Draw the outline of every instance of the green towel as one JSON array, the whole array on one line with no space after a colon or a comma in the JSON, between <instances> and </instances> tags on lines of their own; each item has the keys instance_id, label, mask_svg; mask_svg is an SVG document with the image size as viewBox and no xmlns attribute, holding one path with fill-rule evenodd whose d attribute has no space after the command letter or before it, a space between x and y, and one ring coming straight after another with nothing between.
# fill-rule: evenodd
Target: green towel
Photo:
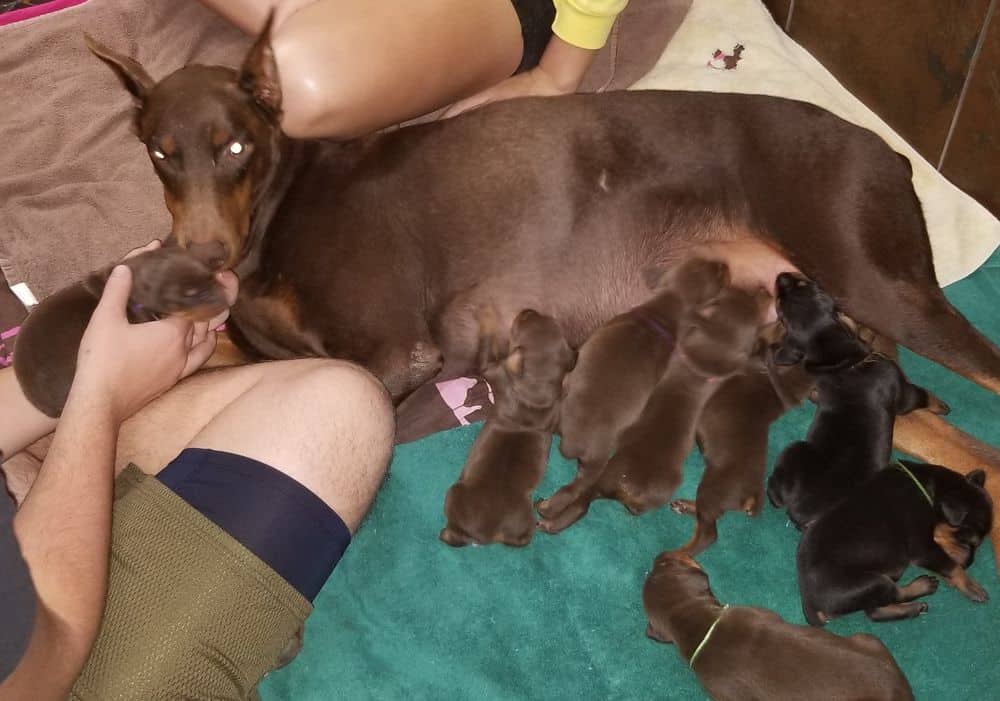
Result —
<instances>
[{"instance_id":1,"label":"green towel","mask_svg":"<svg viewBox=\"0 0 1000 701\"><path fill-rule=\"evenodd\" d=\"M538 535L526 549L495 547L452 549L439 542L444 492L458 475L479 426L454 429L398 448L390 475L371 514L320 596L306 628L305 648L292 665L268 677L260 688L264 700L477 700L702 699L706 696L673 647L647 640L640 594L645 575L656 553L685 543L694 522L665 508L635 519L615 502L596 502L583 520L559 536ZM1000 699L1000 669L995 652L1000 646L1000 589L989 542L980 549L971 573L993 597L986 605L974 604L946 586L928 598L930 612L915 620L874 625L860 613L832 622L827 629L840 634L871 632L887 643L920 699L954 701ZM721 602L772 608L790 622L802 623L793 557L799 534L768 504L758 519L728 513L719 524L720 541L699 557ZM952 406L952 421L978 437L1000 445L1000 427L995 410L1000 399L949 372L907 353L902 362L911 380L931 389ZM1000 341L1000 254L995 254L982 270L947 289L949 297L987 336ZM771 429L770 463L785 445L802 437L812 416L811 404L789 413ZM551 465L538 493L545 496L572 477L574 469L553 447ZM687 459L685 480L677 496L693 498L703 467L697 451Z\"/></svg>"}]
</instances>

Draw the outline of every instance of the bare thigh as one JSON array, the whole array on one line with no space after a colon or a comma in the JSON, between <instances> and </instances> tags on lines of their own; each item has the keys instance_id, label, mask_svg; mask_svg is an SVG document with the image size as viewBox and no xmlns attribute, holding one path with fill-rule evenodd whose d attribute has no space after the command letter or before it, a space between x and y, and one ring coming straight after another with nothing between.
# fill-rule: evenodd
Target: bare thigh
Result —
<instances>
[{"instance_id":1,"label":"bare thigh","mask_svg":"<svg viewBox=\"0 0 1000 701\"><path fill-rule=\"evenodd\" d=\"M368 372L347 362L322 360L296 360L213 370L193 375L121 426L116 463L118 471L131 462L150 474L156 474L186 447L204 448L240 454L268 464L303 484L331 507L354 532L374 498L390 459L394 434L393 411L386 391Z\"/></svg>"},{"instance_id":2,"label":"bare thigh","mask_svg":"<svg viewBox=\"0 0 1000 701\"><path fill-rule=\"evenodd\" d=\"M247 33L258 33L272 4L276 9L272 40L283 91L283 127L291 136L351 138L422 115L496 84L513 73L521 59L523 47L519 19L509 0L304 0L202 0Z\"/></svg>"}]
</instances>

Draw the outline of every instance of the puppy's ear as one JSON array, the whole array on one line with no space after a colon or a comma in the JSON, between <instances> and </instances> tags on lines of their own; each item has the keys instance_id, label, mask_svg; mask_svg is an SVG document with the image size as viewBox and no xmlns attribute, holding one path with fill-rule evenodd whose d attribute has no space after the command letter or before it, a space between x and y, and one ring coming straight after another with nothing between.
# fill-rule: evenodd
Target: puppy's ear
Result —
<instances>
[{"instance_id":1,"label":"puppy's ear","mask_svg":"<svg viewBox=\"0 0 1000 701\"><path fill-rule=\"evenodd\" d=\"M155 83L143 67L132 58L116 53L87 33L84 33L84 38L89 50L112 69L122 84L133 97L135 107L140 111L144 105L145 100Z\"/></svg>"},{"instance_id":2,"label":"puppy's ear","mask_svg":"<svg viewBox=\"0 0 1000 701\"><path fill-rule=\"evenodd\" d=\"M986 475L985 471L982 469L976 469L966 475L967 481L976 486L983 487L985 483Z\"/></svg>"},{"instance_id":3,"label":"puppy's ear","mask_svg":"<svg viewBox=\"0 0 1000 701\"><path fill-rule=\"evenodd\" d=\"M951 526L956 527L960 526L967 515L969 510L968 505L953 496L946 496L941 502L941 511L947 523Z\"/></svg>"},{"instance_id":4,"label":"puppy's ear","mask_svg":"<svg viewBox=\"0 0 1000 701\"><path fill-rule=\"evenodd\" d=\"M662 286L666 273L664 267L654 266L649 266L641 269L641 275L644 282L648 289L652 290L656 290Z\"/></svg>"},{"instance_id":5,"label":"puppy's ear","mask_svg":"<svg viewBox=\"0 0 1000 701\"><path fill-rule=\"evenodd\" d=\"M271 9L264 26L245 58L239 76L239 83L242 89L249 93L258 104L276 118L281 115L282 96L278 69L270 39L270 35L275 11Z\"/></svg>"},{"instance_id":6,"label":"puppy's ear","mask_svg":"<svg viewBox=\"0 0 1000 701\"><path fill-rule=\"evenodd\" d=\"M523 374L524 368L524 356L523 349L519 346L511 352L503 362L504 367L510 375L517 377Z\"/></svg>"},{"instance_id":7,"label":"puppy's ear","mask_svg":"<svg viewBox=\"0 0 1000 701\"><path fill-rule=\"evenodd\" d=\"M903 415L918 409L927 409L936 415L947 415L950 411L950 407L924 388L911 384L904 377L897 402L896 411L897 415Z\"/></svg>"},{"instance_id":8,"label":"puppy's ear","mask_svg":"<svg viewBox=\"0 0 1000 701\"><path fill-rule=\"evenodd\" d=\"M775 365L782 366L790 366L798 364L805 356L805 349L793 339L786 338L781 344L771 345L772 353L772 359Z\"/></svg>"},{"instance_id":9,"label":"puppy's ear","mask_svg":"<svg viewBox=\"0 0 1000 701\"><path fill-rule=\"evenodd\" d=\"M668 637L661 634L656 631L651 622L647 623L646 636L650 639L660 643L669 644L673 643L673 640Z\"/></svg>"}]
</instances>

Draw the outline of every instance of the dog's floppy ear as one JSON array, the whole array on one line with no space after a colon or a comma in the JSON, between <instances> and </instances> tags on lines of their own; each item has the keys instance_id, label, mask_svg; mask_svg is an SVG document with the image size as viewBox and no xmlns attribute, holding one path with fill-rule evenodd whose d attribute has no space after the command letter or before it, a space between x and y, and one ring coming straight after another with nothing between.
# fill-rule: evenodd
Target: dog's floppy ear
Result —
<instances>
[{"instance_id":1,"label":"dog's floppy ear","mask_svg":"<svg viewBox=\"0 0 1000 701\"><path fill-rule=\"evenodd\" d=\"M273 49L270 42L270 35L275 11L271 9L263 28L245 58L239 76L239 85L251 95L259 105L275 116L279 116L281 112L282 95L278 70Z\"/></svg>"},{"instance_id":2,"label":"dog's floppy ear","mask_svg":"<svg viewBox=\"0 0 1000 701\"><path fill-rule=\"evenodd\" d=\"M508 373L514 376L519 376L523 373L524 367L524 356L523 349L520 346L511 352L503 362L503 364Z\"/></svg>"},{"instance_id":3,"label":"dog's floppy ear","mask_svg":"<svg viewBox=\"0 0 1000 701\"><path fill-rule=\"evenodd\" d=\"M947 523L951 526L955 527L960 526L967 515L969 510L968 505L953 496L949 496L942 499L941 504L941 511Z\"/></svg>"},{"instance_id":4,"label":"dog's floppy ear","mask_svg":"<svg viewBox=\"0 0 1000 701\"><path fill-rule=\"evenodd\" d=\"M89 50L96 56L108 65L115 73L124 87L132 94L136 108L141 109L149 92L155 84L153 80L142 66L134 59L118 54L85 32L84 38Z\"/></svg>"},{"instance_id":5,"label":"dog's floppy ear","mask_svg":"<svg viewBox=\"0 0 1000 701\"><path fill-rule=\"evenodd\" d=\"M782 366L790 366L795 365L801 361L805 356L805 350L796 340L790 339L786 336L785 340L779 344L771 345L772 359L775 365Z\"/></svg>"},{"instance_id":6,"label":"dog's floppy ear","mask_svg":"<svg viewBox=\"0 0 1000 701\"><path fill-rule=\"evenodd\" d=\"M985 483L986 475L985 471L982 469L977 469L970 472L966 475L966 480L972 484L979 487L983 487Z\"/></svg>"}]
</instances>

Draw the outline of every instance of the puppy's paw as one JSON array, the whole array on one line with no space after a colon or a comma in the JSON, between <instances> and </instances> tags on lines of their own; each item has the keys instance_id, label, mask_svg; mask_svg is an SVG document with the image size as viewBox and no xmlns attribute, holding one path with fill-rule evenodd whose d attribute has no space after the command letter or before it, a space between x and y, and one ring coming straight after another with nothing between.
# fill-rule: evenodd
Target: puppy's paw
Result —
<instances>
[{"instance_id":1,"label":"puppy's paw","mask_svg":"<svg viewBox=\"0 0 1000 701\"><path fill-rule=\"evenodd\" d=\"M961 590L964 595L971 600L977 603L984 603L988 601L988 594L982 586L970 578L965 588Z\"/></svg>"},{"instance_id":2,"label":"puppy's paw","mask_svg":"<svg viewBox=\"0 0 1000 701\"><path fill-rule=\"evenodd\" d=\"M678 499L673 501L669 505L670 509L679 514L693 515L697 513L695 500Z\"/></svg>"},{"instance_id":3,"label":"puppy's paw","mask_svg":"<svg viewBox=\"0 0 1000 701\"><path fill-rule=\"evenodd\" d=\"M918 579L926 580L925 588L926 586L926 592L928 595L936 592L940 586L940 582L938 578L933 576L928 575L924 575Z\"/></svg>"},{"instance_id":4,"label":"puppy's paw","mask_svg":"<svg viewBox=\"0 0 1000 701\"><path fill-rule=\"evenodd\" d=\"M538 514L545 518L551 518L556 514L552 513L551 504L551 499L539 499L534 502L534 507Z\"/></svg>"},{"instance_id":5,"label":"puppy's paw","mask_svg":"<svg viewBox=\"0 0 1000 701\"><path fill-rule=\"evenodd\" d=\"M917 609L917 616L923 615L927 613L929 609L929 604L926 602L919 602Z\"/></svg>"}]
</instances>

